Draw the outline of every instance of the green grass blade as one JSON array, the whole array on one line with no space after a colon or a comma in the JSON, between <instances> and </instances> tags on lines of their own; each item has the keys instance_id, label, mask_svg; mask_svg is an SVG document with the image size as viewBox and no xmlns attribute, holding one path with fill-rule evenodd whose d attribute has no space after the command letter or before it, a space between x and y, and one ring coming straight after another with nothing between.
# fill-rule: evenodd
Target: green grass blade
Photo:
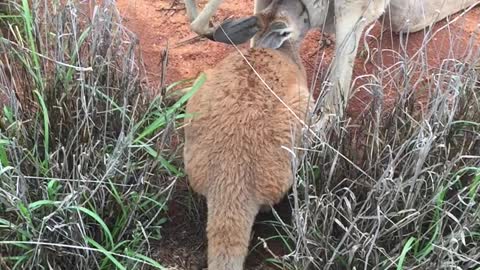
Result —
<instances>
[{"instance_id":1,"label":"green grass blade","mask_svg":"<svg viewBox=\"0 0 480 270\"><path fill-rule=\"evenodd\" d=\"M197 92L206 80L206 75L203 73L201 73L194 83L189 91L183 96L162 115L141 132L139 136L134 140L134 143L138 143L141 140L147 136L152 134L161 127L163 127L175 112L179 109L190 99L193 94ZM177 116L174 118L177 119L184 118L185 116L183 113L181 117Z\"/></svg>"},{"instance_id":2,"label":"green grass blade","mask_svg":"<svg viewBox=\"0 0 480 270\"><path fill-rule=\"evenodd\" d=\"M165 114L160 116L156 119L141 132L139 136L135 139L133 143L138 143L144 138L147 136L154 134L155 132L161 128L165 127L165 126L168 122L169 118L170 117ZM186 114L179 114L174 117L175 121L176 120L182 119L186 117Z\"/></svg>"},{"instance_id":3,"label":"green grass blade","mask_svg":"<svg viewBox=\"0 0 480 270\"><path fill-rule=\"evenodd\" d=\"M92 28L90 27L92 26L88 26L82 33L79 38L76 49L77 48L81 48L82 45L90 33ZM75 69L72 67L70 67L67 72L65 82L65 84L67 84L71 82L73 78L73 76ZM70 65L75 66L75 62L77 61L78 54L78 50L74 50L72 57L71 55Z\"/></svg>"},{"instance_id":4,"label":"green grass blade","mask_svg":"<svg viewBox=\"0 0 480 270\"><path fill-rule=\"evenodd\" d=\"M407 253L409 252L413 245L416 239L415 237L410 237L403 248L401 253L399 257L399 261L397 265L397 270L402 270L404 262L405 262Z\"/></svg>"},{"instance_id":5,"label":"green grass blade","mask_svg":"<svg viewBox=\"0 0 480 270\"><path fill-rule=\"evenodd\" d=\"M171 90L178 85L185 83L189 81L191 81L191 79L183 79L185 80L180 80L171 84L167 86L166 91L166 93L169 93L170 89Z\"/></svg>"},{"instance_id":6,"label":"green grass blade","mask_svg":"<svg viewBox=\"0 0 480 270\"><path fill-rule=\"evenodd\" d=\"M162 166L170 172L179 177L183 176L183 173L182 173L174 166L164 158L156 151L151 147L147 145L142 145L148 153L153 157L159 161Z\"/></svg>"},{"instance_id":7,"label":"green grass blade","mask_svg":"<svg viewBox=\"0 0 480 270\"><path fill-rule=\"evenodd\" d=\"M88 237L86 237L88 244L96 248L97 249L109 259L118 269L122 270L126 270L126 269L113 255L102 246L98 243L92 239Z\"/></svg>"},{"instance_id":8,"label":"green grass blade","mask_svg":"<svg viewBox=\"0 0 480 270\"><path fill-rule=\"evenodd\" d=\"M62 187L59 181L55 180L50 180L47 185L47 189L48 199L52 200L56 200L57 194L61 188Z\"/></svg>"},{"instance_id":9,"label":"green grass blade","mask_svg":"<svg viewBox=\"0 0 480 270\"><path fill-rule=\"evenodd\" d=\"M33 212L34 211L42 207L43 206L56 206L62 203L58 201L46 200L40 200L29 204L28 207L29 211Z\"/></svg>"},{"instance_id":10,"label":"green grass blade","mask_svg":"<svg viewBox=\"0 0 480 270\"><path fill-rule=\"evenodd\" d=\"M171 106L167 112L170 114L182 107L201 87L205 82L207 78L206 77L205 73L201 73L195 81L190 90L183 96L173 105Z\"/></svg>"},{"instance_id":11,"label":"green grass blade","mask_svg":"<svg viewBox=\"0 0 480 270\"><path fill-rule=\"evenodd\" d=\"M470 183L469 193L468 191L469 196L472 201L475 201L479 193L480 181L480 168L478 168L478 169L474 176L471 185Z\"/></svg>"},{"instance_id":12,"label":"green grass blade","mask_svg":"<svg viewBox=\"0 0 480 270\"><path fill-rule=\"evenodd\" d=\"M47 107L43 98L39 91L35 90L34 89L34 94L36 95L38 100L40 104L43 117L44 138L44 153L45 155L44 160L46 167L47 169L48 167L49 153L49 135L50 137L49 128L50 123L49 119L49 115L48 112Z\"/></svg>"},{"instance_id":13,"label":"green grass blade","mask_svg":"<svg viewBox=\"0 0 480 270\"><path fill-rule=\"evenodd\" d=\"M153 122L145 128L146 129L142 132L140 134L134 141L134 143L138 143L139 142L145 137L149 135L154 133L155 131L164 126L167 122L167 118L166 116L162 116L158 118Z\"/></svg>"},{"instance_id":14,"label":"green grass blade","mask_svg":"<svg viewBox=\"0 0 480 270\"><path fill-rule=\"evenodd\" d=\"M4 106L3 111L3 113L9 123L13 123L14 121L13 113L12 112L8 106Z\"/></svg>"},{"instance_id":15,"label":"green grass blade","mask_svg":"<svg viewBox=\"0 0 480 270\"><path fill-rule=\"evenodd\" d=\"M131 240L125 240L118 243L110 250L110 253L117 253L118 255L118 250L124 246L131 242ZM108 269L110 268L105 268L109 265L109 261L104 259L99 269Z\"/></svg>"},{"instance_id":16,"label":"green grass blade","mask_svg":"<svg viewBox=\"0 0 480 270\"><path fill-rule=\"evenodd\" d=\"M140 259L148 263L152 266L158 269L168 269L162 266L157 262L149 257L138 253L133 253L133 257Z\"/></svg>"},{"instance_id":17,"label":"green grass blade","mask_svg":"<svg viewBox=\"0 0 480 270\"><path fill-rule=\"evenodd\" d=\"M10 142L5 140L0 140L0 165L1 163L2 167L6 167L10 166L10 165L7 153L5 146L6 145Z\"/></svg>"},{"instance_id":18,"label":"green grass blade","mask_svg":"<svg viewBox=\"0 0 480 270\"><path fill-rule=\"evenodd\" d=\"M16 226L13 224L9 221L5 219L1 218L0 219L0 228L13 228Z\"/></svg>"},{"instance_id":19,"label":"green grass blade","mask_svg":"<svg viewBox=\"0 0 480 270\"><path fill-rule=\"evenodd\" d=\"M31 57L34 64L33 68L36 75L37 81L37 87L43 91L43 84L41 80L42 76L41 75L41 69L39 57L37 52L35 39L34 36L34 23L28 0L22 0L22 8L24 23L25 31L26 31L29 48L32 52L31 53Z\"/></svg>"},{"instance_id":20,"label":"green grass blade","mask_svg":"<svg viewBox=\"0 0 480 270\"><path fill-rule=\"evenodd\" d=\"M101 217L96 213L86 208L78 206L72 206L68 208L71 209L76 210L82 212L94 219L101 226L104 233L104 234L108 240L110 248L114 246L114 243L112 235L108 227Z\"/></svg>"},{"instance_id":21,"label":"green grass blade","mask_svg":"<svg viewBox=\"0 0 480 270\"><path fill-rule=\"evenodd\" d=\"M27 220L28 223L31 223L31 215L29 211L28 207L25 206L23 202L18 202L17 205L18 209L20 212L22 217Z\"/></svg>"},{"instance_id":22,"label":"green grass blade","mask_svg":"<svg viewBox=\"0 0 480 270\"><path fill-rule=\"evenodd\" d=\"M417 259L422 259L430 254L431 251L433 251L433 244L437 239L440 233L441 227L440 218L441 220L441 212L443 208L443 205L445 201L445 196L448 188L441 186L440 191L437 196L435 205L435 209L431 224L434 227L433 232L433 236L429 237L429 241L426 243L424 248L416 255ZM418 239L416 245L418 246L421 239Z\"/></svg>"}]
</instances>

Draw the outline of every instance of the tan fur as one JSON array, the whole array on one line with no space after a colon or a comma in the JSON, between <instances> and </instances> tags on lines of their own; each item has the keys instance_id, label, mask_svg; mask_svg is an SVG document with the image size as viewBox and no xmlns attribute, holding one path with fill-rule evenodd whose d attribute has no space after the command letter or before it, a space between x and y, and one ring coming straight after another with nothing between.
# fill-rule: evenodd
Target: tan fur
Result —
<instances>
[{"instance_id":1,"label":"tan fur","mask_svg":"<svg viewBox=\"0 0 480 270\"><path fill-rule=\"evenodd\" d=\"M244 260L247 253L252 225L255 217L262 205L273 205L283 197L292 184L294 174L292 164L293 156L286 148L291 149L301 136L302 125L282 103L268 90L239 53L235 52L223 60L214 68L206 71L207 81L192 97L187 104L187 114L194 114L185 127L185 144L184 153L185 165L191 186L194 190L207 198L208 212L207 234L208 238L208 258L209 270L231 270L243 269ZM259 49L253 48L244 53L246 58L270 87L295 113L301 120L305 119L310 98L307 85L304 69L283 52L271 49Z\"/></svg>"}]
</instances>

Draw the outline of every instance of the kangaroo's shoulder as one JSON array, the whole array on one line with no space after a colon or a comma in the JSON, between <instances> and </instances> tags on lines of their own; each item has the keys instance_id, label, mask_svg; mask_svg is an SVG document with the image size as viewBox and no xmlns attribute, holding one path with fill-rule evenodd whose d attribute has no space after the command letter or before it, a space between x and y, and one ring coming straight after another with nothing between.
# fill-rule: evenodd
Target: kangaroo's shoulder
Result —
<instances>
[{"instance_id":1,"label":"kangaroo's shoulder","mask_svg":"<svg viewBox=\"0 0 480 270\"><path fill-rule=\"evenodd\" d=\"M208 81L213 84L212 86L222 85L240 80L248 80L250 87L263 85L266 83L273 86L280 84L284 87L290 84L295 84L301 81L306 81L306 75L302 64L297 63L286 54L278 50L266 48L251 48L247 50L233 52L226 57L213 68L206 71Z\"/></svg>"}]
</instances>

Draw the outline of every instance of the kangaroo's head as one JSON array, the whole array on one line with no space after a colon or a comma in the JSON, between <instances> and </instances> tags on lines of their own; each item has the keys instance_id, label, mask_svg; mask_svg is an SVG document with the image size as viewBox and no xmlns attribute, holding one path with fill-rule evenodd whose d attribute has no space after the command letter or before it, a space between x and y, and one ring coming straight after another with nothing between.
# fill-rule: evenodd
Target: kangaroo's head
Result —
<instances>
[{"instance_id":1,"label":"kangaroo's head","mask_svg":"<svg viewBox=\"0 0 480 270\"><path fill-rule=\"evenodd\" d=\"M302 1L298 0L273 0L268 7L255 16L259 19L259 30L255 37L254 46L259 47L272 48L276 49L287 46L290 47L298 47L301 42L310 28L308 13Z\"/></svg>"},{"instance_id":2,"label":"kangaroo's head","mask_svg":"<svg viewBox=\"0 0 480 270\"><path fill-rule=\"evenodd\" d=\"M301 0L271 0L269 5L263 10L253 16L234 20L226 21L219 26L214 34L214 39L219 42L239 44L243 43L255 36L254 47L278 49L284 47L298 47L301 42L310 28L310 22L306 8Z\"/></svg>"}]
</instances>

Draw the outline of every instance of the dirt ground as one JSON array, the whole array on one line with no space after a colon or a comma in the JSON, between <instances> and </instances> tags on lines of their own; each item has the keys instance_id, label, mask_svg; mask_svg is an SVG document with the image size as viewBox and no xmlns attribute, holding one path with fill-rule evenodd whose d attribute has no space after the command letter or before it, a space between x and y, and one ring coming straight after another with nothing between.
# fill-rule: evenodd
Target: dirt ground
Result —
<instances>
[{"instance_id":1,"label":"dirt ground","mask_svg":"<svg viewBox=\"0 0 480 270\"><path fill-rule=\"evenodd\" d=\"M414 68L412 78L419 81L429 81L431 73L438 69L445 59L468 59L472 46L480 46L480 7L477 7L464 16L449 25L446 20L436 23L433 29L434 34L427 43L424 31L402 36L393 34L378 21L362 39L354 70L356 94L351 100L348 112L353 117L358 117L372 99L372 94L362 86L380 78L384 86L383 91L384 104L388 105L393 103L397 94L393 89L403 68ZM138 36L142 54L150 83L158 87L163 75L167 84L183 79L195 77L198 73L213 66L221 59L234 50L231 46L205 40L194 43L183 42L197 36L190 31L182 0L117 0L117 4L124 18L124 24ZM204 216L189 213L186 206L174 204L170 206L171 220L165 229L164 239L156 246L159 261L170 266L175 266L179 269L195 269L205 258L205 237L203 233L205 226ZM325 73L333 57L334 46L330 39L325 39L319 31L312 31L307 37L301 49L301 55L307 70L309 81L316 84L312 91L317 95ZM249 15L253 9L253 0L247 1L225 1L214 20L220 21L230 16L242 16ZM266 252L261 245L249 257L248 263L252 269L266 269L258 264L265 258L272 257L271 252ZM268 237L272 230L272 226L264 226L257 224L255 228L258 234ZM269 246L275 254L281 256L284 251L273 241ZM162 67L164 52L168 47L168 61L165 71ZM409 62L400 60L409 56ZM423 46L427 46L426 50L418 51ZM410 65L415 62L422 65ZM269 217L259 217L265 219Z\"/></svg>"}]
</instances>

